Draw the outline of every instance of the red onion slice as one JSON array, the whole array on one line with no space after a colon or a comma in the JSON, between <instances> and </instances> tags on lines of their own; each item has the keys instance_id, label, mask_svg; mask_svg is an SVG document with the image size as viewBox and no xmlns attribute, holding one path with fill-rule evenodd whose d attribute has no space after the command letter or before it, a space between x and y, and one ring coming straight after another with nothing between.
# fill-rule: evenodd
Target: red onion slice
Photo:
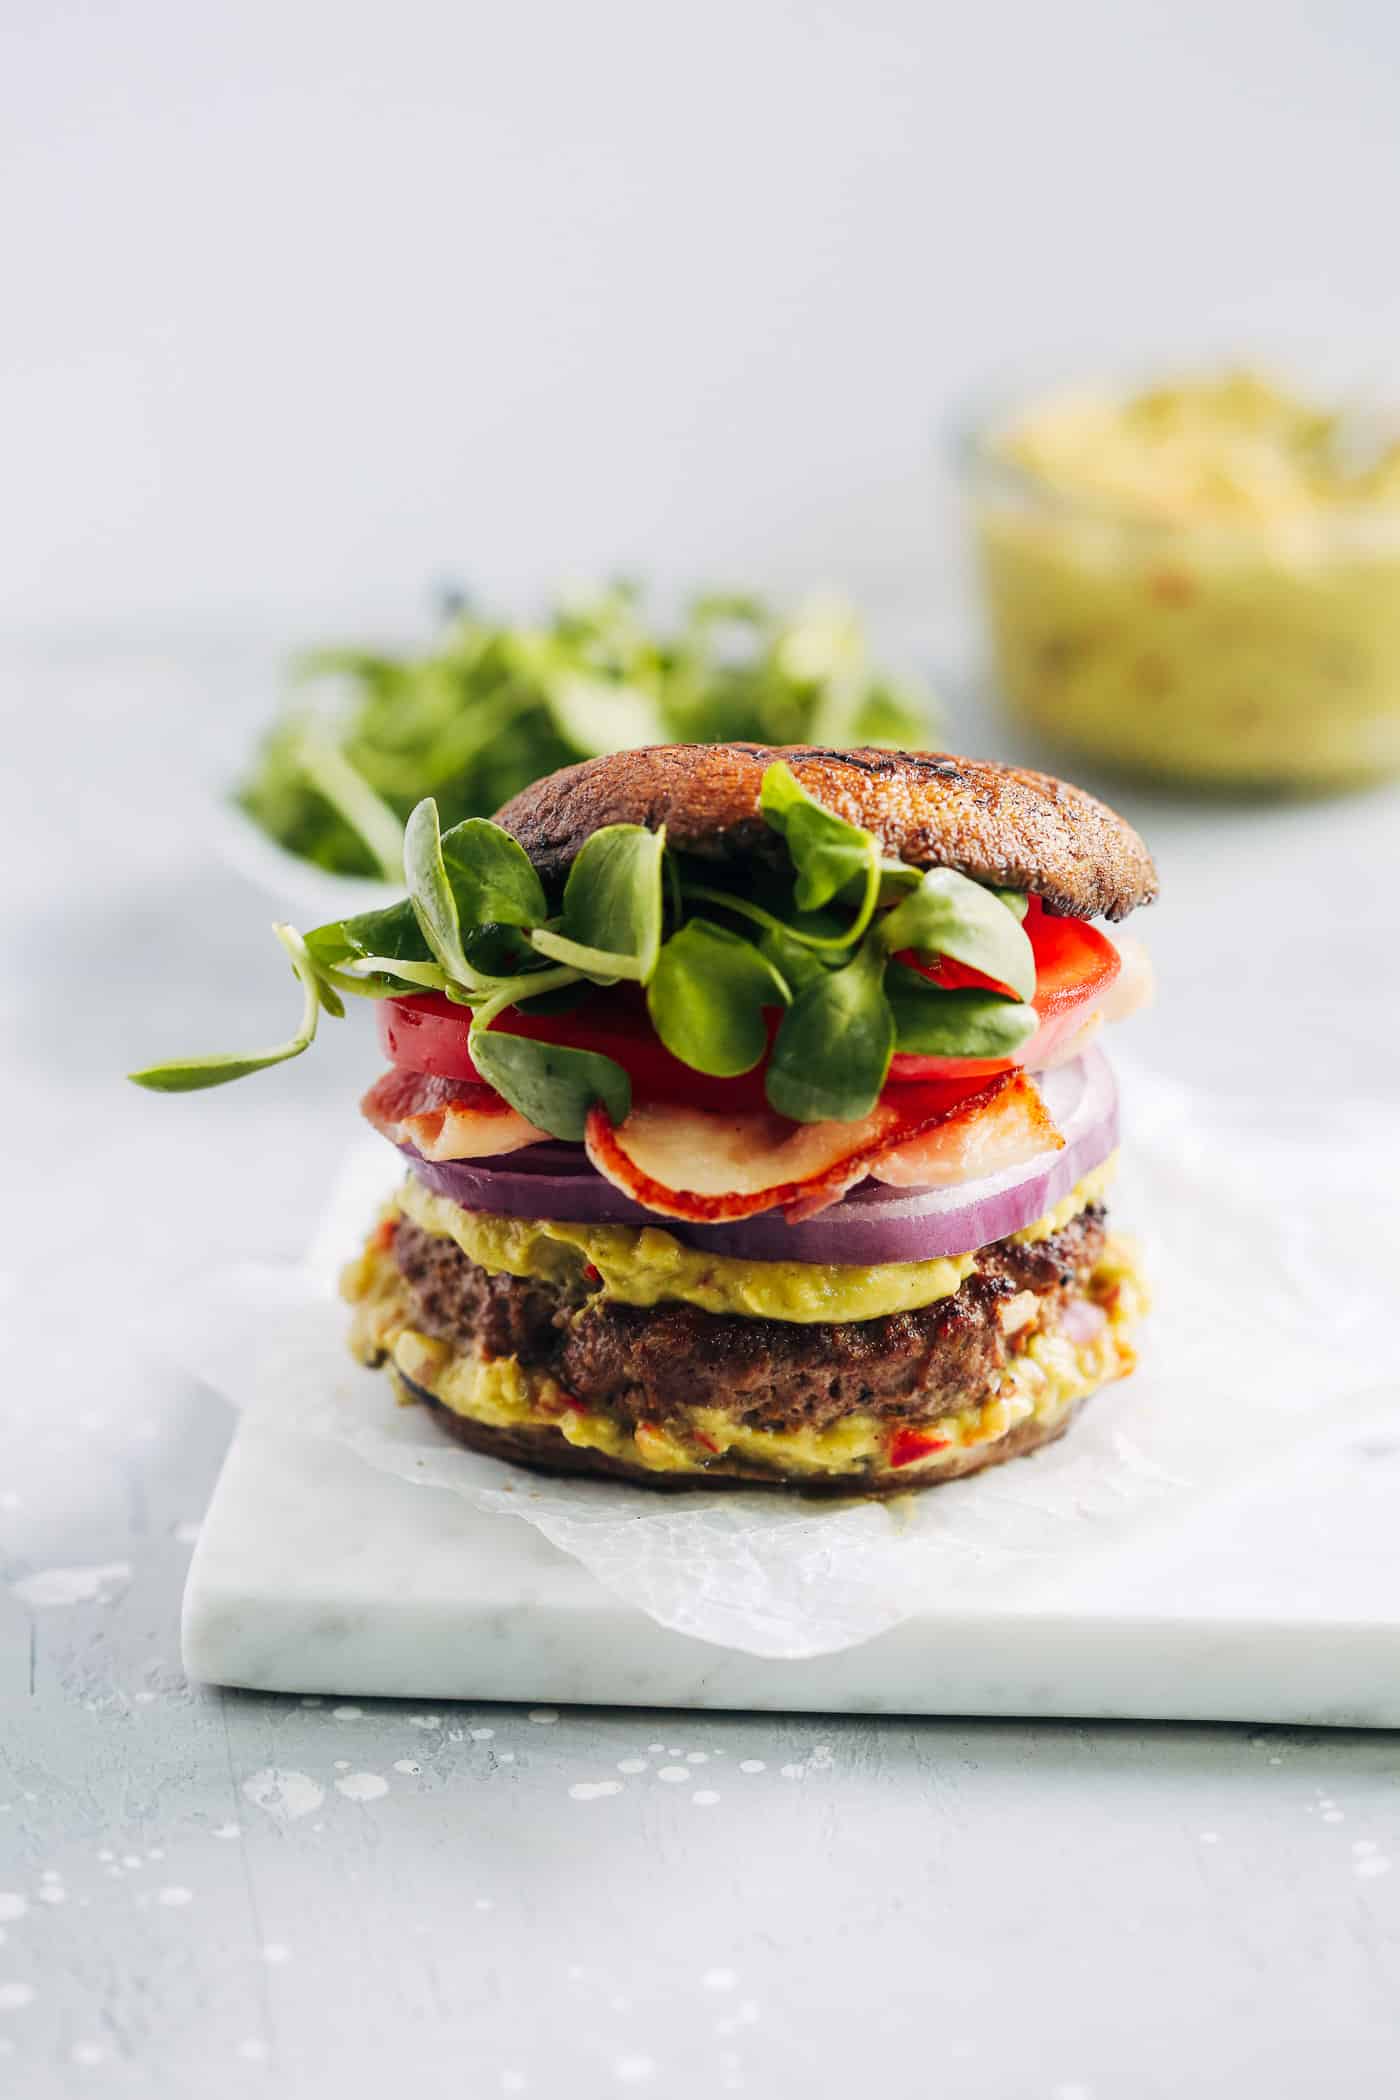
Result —
<instances>
[{"instance_id":1,"label":"red onion slice","mask_svg":"<svg viewBox=\"0 0 1400 2100\"><path fill-rule=\"evenodd\" d=\"M660 1227L691 1246L739 1258L869 1266L968 1252L1013 1233L1043 1215L1113 1151L1118 1141L1117 1088L1103 1053L1096 1050L1042 1078L1043 1097L1066 1143L1059 1149L975 1182L918 1192L866 1182L827 1211L796 1225L771 1212L725 1226L698 1226L658 1216L628 1199L589 1166L581 1147L542 1144L510 1156L510 1167L484 1162L426 1162L404 1147L414 1173L427 1187L466 1208L509 1216L583 1223Z\"/></svg>"}]
</instances>

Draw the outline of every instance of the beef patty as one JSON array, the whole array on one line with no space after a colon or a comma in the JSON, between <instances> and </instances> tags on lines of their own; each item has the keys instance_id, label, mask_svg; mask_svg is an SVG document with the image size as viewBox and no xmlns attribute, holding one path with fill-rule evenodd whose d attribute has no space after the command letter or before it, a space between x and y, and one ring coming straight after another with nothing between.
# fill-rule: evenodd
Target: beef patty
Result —
<instances>
[{"instance_id":1,"label":"beef patty","mask_svg":"<svg viewBox=\"0 0 1400 2100\"><path fill-rule=\"evenodd\" d=\"M605 1297L582 1280L570 1288L490 1272L469 1260L454 1242L400 1218L394 1238L395 1259L408 1288L415 1325L424 1332L493 1357L514 1356L526 1367L547 1374L579 1402L628 1425L682 1415L696 1407L721 1408L755 1429L821 1428L854 1413L924 1421L980 1403L992 1393L1008 1357L1033 1333L1055 1328L1066 1301L1084 1296L1104 1242L1104 1209L1088 1206L1059 1233L1036 1243L999 1242L981 1251L976 1269L956 1293L927 1307L866 1321L803 1324L709 1312L679 1301L638 1308ZM1033 1318L1008 1336L999 1315L1011 1298L1028 1290L1038 1301Z\"/></svg>"}]
</instances>

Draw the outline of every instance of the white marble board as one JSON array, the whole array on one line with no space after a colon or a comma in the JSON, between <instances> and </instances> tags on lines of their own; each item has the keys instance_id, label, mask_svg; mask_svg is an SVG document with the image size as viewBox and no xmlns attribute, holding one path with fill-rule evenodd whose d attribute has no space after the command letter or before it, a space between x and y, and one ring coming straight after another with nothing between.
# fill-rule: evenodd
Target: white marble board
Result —
<instances>
[{"instance_id":1,"label":"white marble board","mask_svg":"<svg viewBox=\"0 0 1400 2100\"><path fill-rule=\"evenodd\" d=\"M478 1513L453 1494L408 1483L371 1467L349 1450L245 1420L233 1444L192 1564L184 1611L185 1666L195 1678L264 1690L514 1701L868 1713L1235 1720L1400 1727L1400 1447L1392 1400L1319 1450L1318 1439L1171 1529L1090 1561L1032 1606L948 1613L932 1595L916 1617L854 1649L805 1661L772 1661L727 1650L660 1627L621 1601L524 1523Z\"/></svg>"}]
</instances>

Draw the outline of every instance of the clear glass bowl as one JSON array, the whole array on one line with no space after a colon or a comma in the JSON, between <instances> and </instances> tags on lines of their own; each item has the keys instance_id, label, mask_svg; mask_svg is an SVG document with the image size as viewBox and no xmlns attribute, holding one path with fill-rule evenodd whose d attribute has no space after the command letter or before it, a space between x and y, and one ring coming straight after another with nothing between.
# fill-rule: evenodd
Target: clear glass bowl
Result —
<instances>
[{"instance_id":1,"label":"clear glass bowl","mask_svg":"<svg viewBox=\"0 0 1400 2100\"><path fill-rule=\"evenodd\" d=\"M1006 456L997 442L1012 418L967 429L959 443L963 487L1000 689L1015 713L1049 742L1122 771L1189 784L1301 792L1340 789L1400 770L1400 508L1377 506L1223 522L1144 519L1062 488Z\"/></svg>"}]
</instances>

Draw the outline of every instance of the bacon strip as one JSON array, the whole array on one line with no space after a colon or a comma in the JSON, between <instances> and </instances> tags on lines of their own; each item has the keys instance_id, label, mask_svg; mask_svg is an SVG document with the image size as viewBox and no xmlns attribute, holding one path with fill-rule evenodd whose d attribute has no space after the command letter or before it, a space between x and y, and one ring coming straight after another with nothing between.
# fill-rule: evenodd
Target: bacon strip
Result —
<instances>
[{"instance_id":1,"label":"bacon strip","mask_svg":"<svg viewBox=\"0 0 1400 2100\"><path fill-rule=\"evenodd\" d=\"M392 1068L365 1094L360 1108L373 1127L395 1144L410 1144L427 1160L443 1162L504 1154L548 1138L546 1132L532 1125L487 1084Z\"/></svg>"},{"instance_id":2,"label":"bacon strip","mask_svg":"<svg viewBox=\"0 0 1400 2100\"><path fill-rule=\"evenodd\" d=\"M597 1104L589 1115L585 1147L593 1167L630 1198L663 1216L721 1224L778 1208L794 1222L816 1215L869 1175L899 1187L942 1186L991 1174L1063 1145L1032 1079L1017 1070L973 1083L943 1081L891 1088L868 1116L857 1123L796 1124L763 1109L730 1114L668 1102L638 1103L618 1127ZM484 1084L394 1069L382 1077L361 1102L366 1119L394 1144L410 1144L428 1161L462 1160L507 1154L548 1137Z\"/></svg>"},{"instance_id":3,"label":"bacon strip","mask_svg":"<svg viewBox=\"0 0 1400 2100\"><path fill-rule=\"evenodd\" d=\"M661 1214L695 1222L723 1223L779 1208L795 1221L815 1214L921 1137L951 1123L961 1131L964 1147L977 1122L1002 1096L1028 1094L1044 1122L1037 1150L1061 1143L1031 1083L1018 1073L1004 1073L975 1085L944 1083L892 1088L865 1119L852 1123L795 1124L767 1112L727 1115L669 1104L639 1105L616 1127L599 1104L590 1112L584 1142L595 1169L632 1199Z\"/></svg>"},{"instance_id":4,"label":"bacon strip","mask_svg":"<svg viewBox=\"0 0 1400 2100\"><path fill-rule=\"evenodd\" d=\"M969 1102L940 1124L908 1142L895 1145L871 1162L867 1170L876 1179L895 1186L911 1188L939 1187L992 1175L1049 1151L1062 1149L1065 1141L1056 1128L1033 1080L1020 1071L1003 1076L1007 1082L992 1102Z\"/></svg>"}]
</instances>

